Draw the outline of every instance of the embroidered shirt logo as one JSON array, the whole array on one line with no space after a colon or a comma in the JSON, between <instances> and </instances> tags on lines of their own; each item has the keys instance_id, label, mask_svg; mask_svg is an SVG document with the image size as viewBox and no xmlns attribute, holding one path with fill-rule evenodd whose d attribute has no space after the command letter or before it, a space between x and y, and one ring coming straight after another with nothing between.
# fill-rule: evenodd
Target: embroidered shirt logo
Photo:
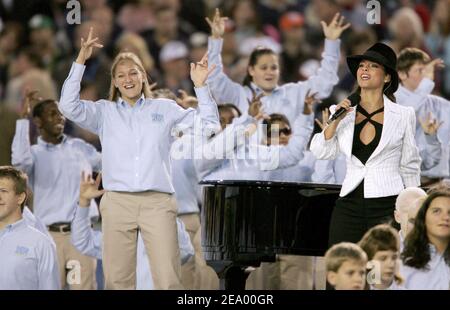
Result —
<instances>
[{"instance_id":1,"label":"embroidered shirt logo","mask_svg":"<svg viewBox=\"0 0 450 310\"><path fill-rule=\"evenodd\" d=\"M151 116L153 122L158 122L160 123L164 121L164 116L162 114L156 113L152 113Z\"/></svg>"},{"instance_id":2,"label":"embroidered shirt logo","mask_svg":"<svg viewBox=\"0 0 450 310\"><path fill-rule=\"evenodd\" d=\"M29 250L29 248L22 246L17 246L16 249L15 254L18 255L23 256L27 254L28 254Z\"/></svg>"}]
</instances>

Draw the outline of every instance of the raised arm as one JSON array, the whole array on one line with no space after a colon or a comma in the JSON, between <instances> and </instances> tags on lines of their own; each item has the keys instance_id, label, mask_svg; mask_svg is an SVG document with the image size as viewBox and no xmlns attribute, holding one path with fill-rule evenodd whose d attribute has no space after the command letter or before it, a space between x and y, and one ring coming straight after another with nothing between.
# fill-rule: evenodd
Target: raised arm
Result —
<instances>
[{"instance_id":1,"label":"raised arm","mask_svg":"<svg viewBox=\"0 0 450 310\"><path fill-rule=\"evenodd\" d=\"M211 29L211 36L208 40L208 54L210 66L216 66L217 69L208 77L208 84L214 97L218 102L219 104L226 103L234 103L242 111L246 110L248 106L247 105L245 88L241 85L233 81L224 73L221 55L223 42L223 36L225 29L225 24L228 18L220 15L219 9L216 9L216 11L212 21L207 17L205 18Z\"/></svg>"},{"instance_id":2,"label":"raised arm","mask_svg":"<svg viewBox=\"0 0 450 310\"><path fill-rule=\"evenodd\" d=\"M293 135L286 146L280 145L273 146L255 145L250 145L250 156L256 156L257 161L261 170L271 170L284 168L295 165L304 157L304 153L313 129L313 114L307 115L303 114L299 114L294 123L293 130Z\"/></svg>"},{"instance_id":3,"label":"raised arm","mask_svg":"<svg viewBox=\"0 0 450 310\"><path fill-rule=\"evenodd\" d=\"M429 112L428 116L424 118L419 117L418 121L419 121L421 127L425 134L425 143L418 143L419 153L422 160L421 166L422 170L429 170L438 165L441 159L442 151L443 144L439 140L437 134L438 130L444 121L439 122L433 116L432 112Z\"/></svg>"},{"instance_id":4,"label":"raised arm","mask_svg":"<svg viewBox=\"0 0 450 310\"><path fill-rule=\"evenodd\" d=\"M16 121L16 129L12 144L12 156L11 161L13 166L23 171L29 176L31 176L34 164L34 159L31 150L31 146L29 136L29 119L31 112L31 103L37 100L36 95L38 91L31 91L27 90L23 103L21 115L21 119Z\"/></svg>"},{"instance_id":5,"label":"raised arm","mask_svg":"<svg viewBox=\"0 0 450 310\"><path fill-rule=\"evenodd\" d=\"M198 63L191 63L190 73L196 95L198 99L197 113L193 108L184 109L174 104L173 115L174 123L173 125L177 131L185 132L187 127L194 127L194 134L199 134L200 132L204 135L212 131L217 132L220 127L219 115L217 105L209 91L209 89L206 83L207 78L215 68L215 66L208 67L208 56L206 53ZM201 127L199 131L198 125Z\"/></svg>"},{"instance_id":6,"label":"raised arm","mask_svg":"<svg viewBox=\"0 0 450 310\"><path fill-rule=\"evenodd\" d=\"M99 134L103 118L102 111L103 104L100 102L95 103L91 101L80 100L79 96L80 92L80 85L85 68L85 62L92 55L92 51L95 47L99 48L104 47L98 43L98 38L92 38L93 34L93 28L91 28L87 40L81 39L81 46L79 54L72 66L68 76L63 85L61 92L61 97L59 103L59 108L62 114L82 127L94 133Z\"/></svg>"},{"instance_id":7,"label":"raised arm","mask_svg":"<svg viewBox=\"0 0 450 310\"><path fill-rule=\"evenodd\" d=\"M340 57L340 37L343 31L350 27L350 23L344 24L344 16L342 16L337 12L332 21L327 25L323 20L321 23L325 37L324 50L322 56L321 64L316 74L308 78L307 82L311 92L317 94L316 98L320 99L327 98L331 93L334 86L338 83L339 79L337 74Z\"/></svg>"},{"instance_id":8,"label":"raised arm","mask_svg":"<svg viewBox=\"0 0 450 310\"><path fill-rule=\"evenodd\" d=\"M101 259L102 255L102 242L101 233L94 231L91 227L89 216L89 208L91 199L98 197L104 193L104 191L98 189L101 179L100 173L95 181L94 181L89 174L86 178L82 171L80 186L79 206L77 208L71 227L72 231L71 236L71 241L75 248L83 254L86 255Z\"/></svg>"},{"instance_id":9,"label":"raised arm","mask_svg":"<svg viewBox=\"0 0 450 310\"><path fill-rule=\"evenodd\" d=\"M349 99L345 99L337 105L330 108L331 112L334 113L338 109L342 107L346 109L346 113L343 114L337 119L327 126L324 119L322 122L322 132L315 134L311 142L310 148L311 152L315 155L317 159L335 159L339 152L339 147L337 135L338 128L340 123L345 117L349 112L353 110L351 107L351 103Z\"/></svg>"}]
</instances>

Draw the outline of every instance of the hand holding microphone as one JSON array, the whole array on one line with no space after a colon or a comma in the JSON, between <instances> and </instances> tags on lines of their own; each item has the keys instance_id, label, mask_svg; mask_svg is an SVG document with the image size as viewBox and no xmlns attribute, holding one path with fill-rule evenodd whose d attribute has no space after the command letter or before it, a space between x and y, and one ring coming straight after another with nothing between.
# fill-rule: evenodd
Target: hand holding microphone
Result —
<instances>
[{"instance_id":1,"label":"hand holding microphone","mask_svg":"<svg viewBox=\"0 0 450 310\"><path fill-rule=\"evenodd\" d=\"M330 125L333 121L337 120L339 121L343 119L347 113L351 111L353 107L360 103L360 99L361 99L359 94L358 93L354 93L349 96L349 97L345 99L337 105L335 112L332 116L327 122L327 125Z\"/></svg>"}]
</instances>

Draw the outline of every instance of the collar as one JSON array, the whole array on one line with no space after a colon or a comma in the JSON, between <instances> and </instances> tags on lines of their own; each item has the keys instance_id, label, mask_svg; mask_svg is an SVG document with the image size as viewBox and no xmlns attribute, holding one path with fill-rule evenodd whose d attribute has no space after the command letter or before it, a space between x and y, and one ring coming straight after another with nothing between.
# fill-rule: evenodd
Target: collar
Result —
<instances>
[{"instance_id":1,"label":"collar","mask_svg":"<svg viewBox=\"0 0 450 310\"><path fill-rule=\"evenodd\" d=\"M136 102L134 106L129 105L129 104L120 97L117 100L117 102L120 107L127 108L140 108L144 105L145 101L145 99L144 94L141 94L141 96Z\"/></svg>"},{"instance_id":2,"label":"collar","mask_svg":"<svg viewBox=\"0 0 450 310\"><path fill-rule=\"evenodd\" d=\"M256 93L256 95L258 95L264 91L253 82L250 83L250 88L254 90ZM277 85L273 90L272 93L274 93L278 92L281 88L281 87Z\"/></svg>"},{"instance_id":3,"label":"collar","mask_svg":"<svg viewBox=\"0 0 450 310\"><path fill-rule=\"evenodd\" d=\"M63 134L63 138L61 142L62 143L56 144L50 143L43 140L41 136L38 137L37 141L38 145L45 146L43 147L49 148L53 148L63 144L67 142L68 138L65 134Z\"/></svg>"},{"instance_id":4,"label":"collar","mask_svg":"<svg viewBox=\"0 0 450 310\"><path fill-rule=\"evenodd\" d=\"M10 224L7 225L0 233L11 232L15 231L21 228L26 225L26 223L24 219L23 220L23 216L22 218L14 223Z\"/></svg>"}]
</instances>

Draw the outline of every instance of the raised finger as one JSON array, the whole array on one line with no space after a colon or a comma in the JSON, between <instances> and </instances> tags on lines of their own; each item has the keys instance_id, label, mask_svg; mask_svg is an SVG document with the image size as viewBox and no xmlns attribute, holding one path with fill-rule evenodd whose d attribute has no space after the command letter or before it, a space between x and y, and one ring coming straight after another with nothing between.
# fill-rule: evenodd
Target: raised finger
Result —
<instances>
[{"instance_id":1,"label":"raised finger","mask_svg":"<svg viewBox=\"0 0 450 310\"><path fill-rule=\"evenodd\" d=\"M100 172L97 176L96 180L95 181L96 188L99 188L102 177L102 175Z\"/></svg>"},{"instance_id":2,"label":"raised finger","mask_svg":"<svg viewBox=\"0 0 450 310\"><path fill-rule=\"evenodd\" d=\"M264 93L260 93L259 95L255 97L256 102L257 101L261 101L260 100L264 95Z\"/></svg>"},{"instance_id":3,"label":"raised finger","mask_svg":"<svg viewBox=\"0 0 450 310\"><path fill-rule=\"evenodd\" d=\"M207 17L205 17L206 22L208 23L211 28L213 26L213 22Z\"/></svg>"},{"instance_id":4,"label":"raised finger","mask_svg":"<svg viewBox=\"0 0 450 310\"><path fill-rule=\"evenodd\" d=\"M89 33L88 36L87 41L91 40L93 33L93 27L90 27Z\"/></svg>"},{"instance_id":5,"label":"raised finger","mask_svg":"<svg viewBox=\"0 0 450 310\"><path fill-rule=\"evenodd\" d=\"M338 21L338 19L340 15L339 11L338 13L335 14L331 22L331 24L336 24Z\"/></svg>"}]
</instances>

